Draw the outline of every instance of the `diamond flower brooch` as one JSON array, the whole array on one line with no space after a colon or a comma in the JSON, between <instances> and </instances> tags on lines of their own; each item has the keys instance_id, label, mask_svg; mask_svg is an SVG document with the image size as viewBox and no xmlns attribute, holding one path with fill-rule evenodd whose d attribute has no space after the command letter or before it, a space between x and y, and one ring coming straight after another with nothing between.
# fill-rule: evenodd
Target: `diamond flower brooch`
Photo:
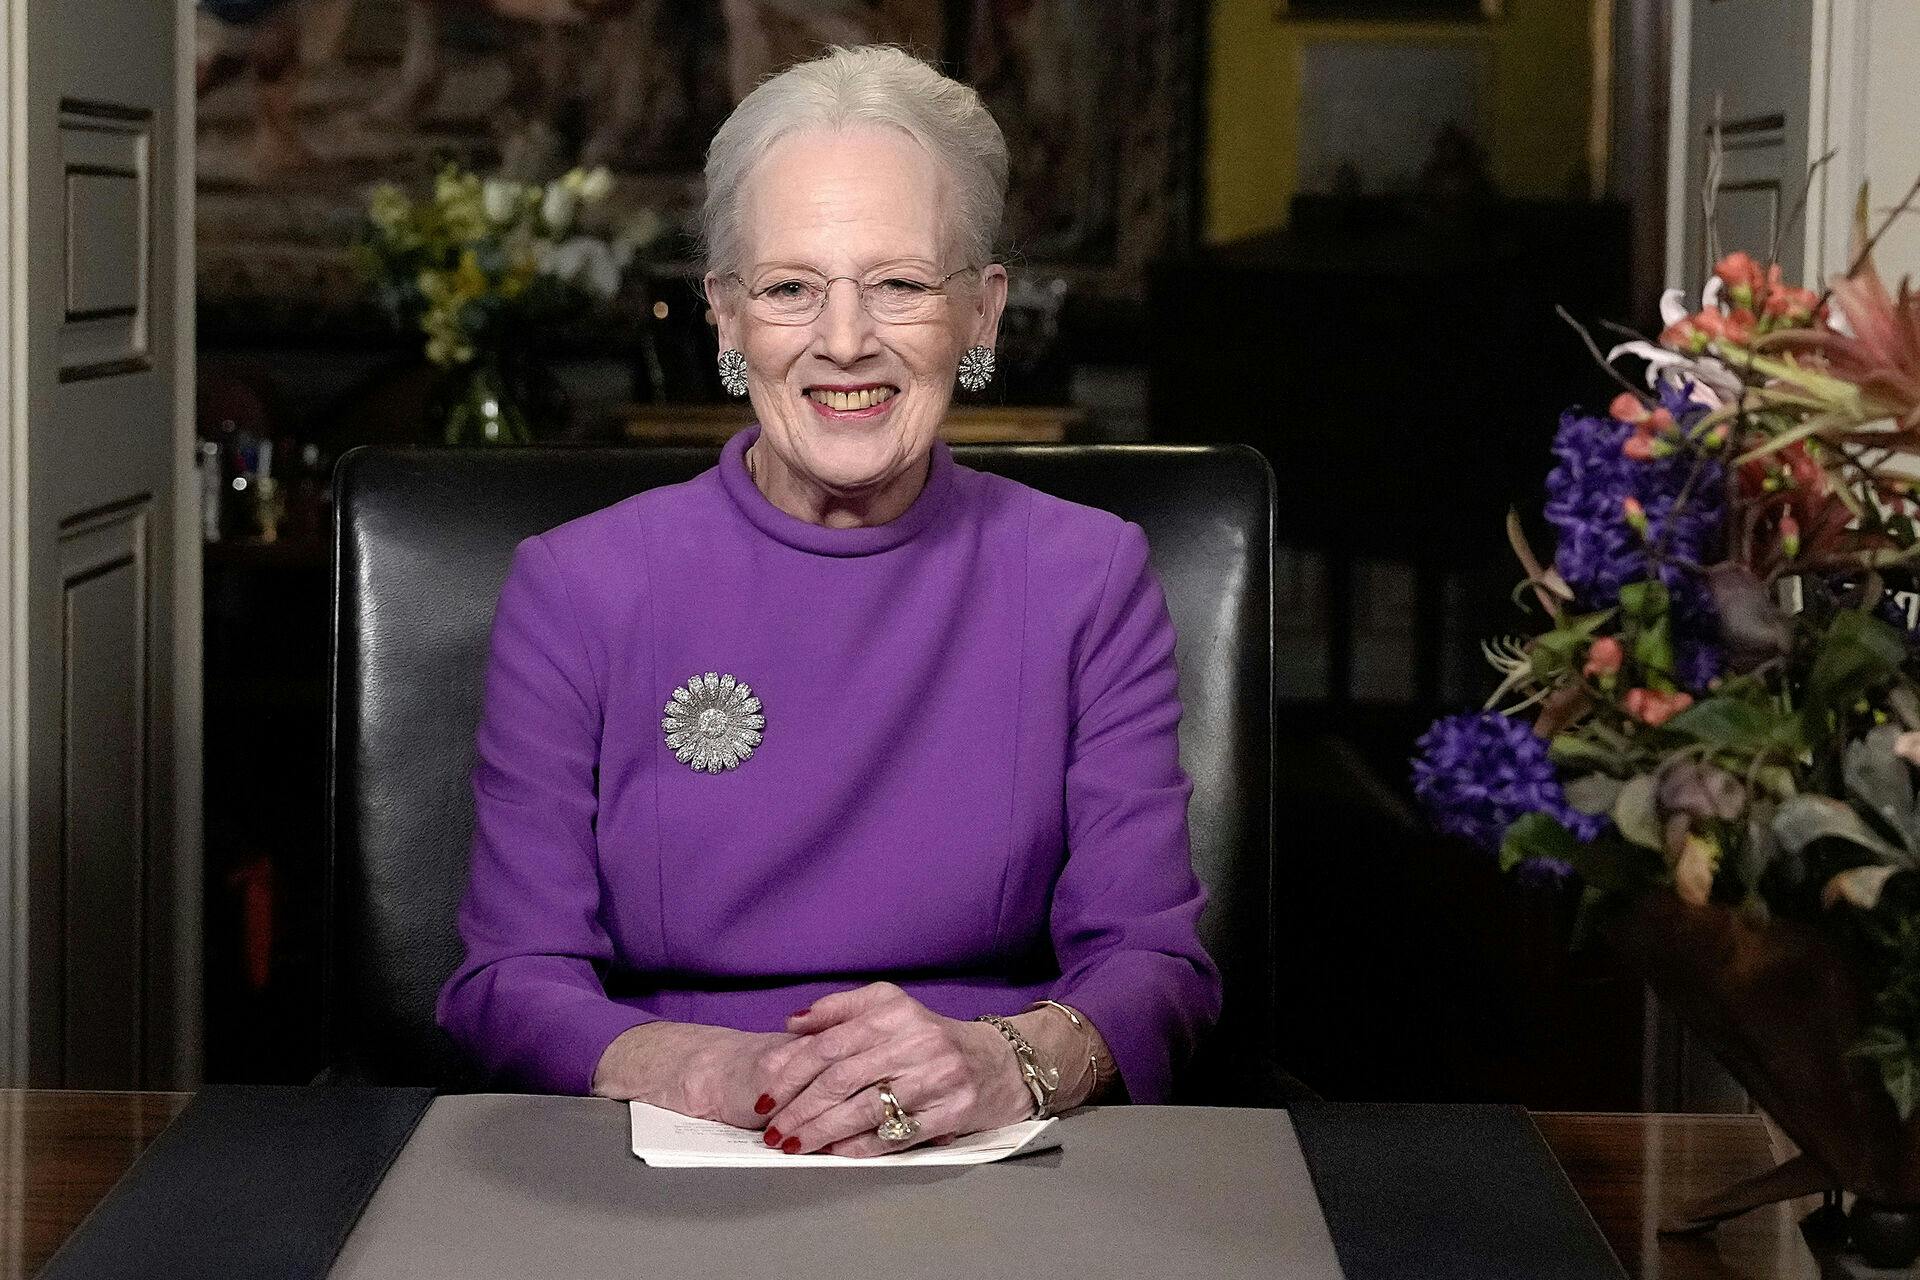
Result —
<instances>
[{"instance_id":1,"label":"diamond flower brooch","mask_svg":"<svg viewBox=\"0 0 1920 1280\"><path fill-rule=\"evenodd\" d=\"M667 744L679 760L696 770L714 773L737 767L760 744L765 723L760 700L751 693L750 686L731 675L711 672L691 677L684 686L675 689L665 708L662 722Z\"/></svg>"}]
</instances>

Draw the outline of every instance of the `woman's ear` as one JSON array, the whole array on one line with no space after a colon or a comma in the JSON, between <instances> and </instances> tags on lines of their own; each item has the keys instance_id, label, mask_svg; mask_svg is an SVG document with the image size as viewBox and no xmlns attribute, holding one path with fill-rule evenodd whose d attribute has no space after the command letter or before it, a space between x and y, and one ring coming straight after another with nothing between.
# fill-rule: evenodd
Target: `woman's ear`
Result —
<instances>
[{"instance_id":1,"label":"woman's ear","mask_svg":"<svg viewBox=\"0 0 1920 1280\"><path fill-rule=\"evenodd\" d=\"M990 263L982 268L978 301L973 317L972 333L968 346L980 345L992 348L997 347L998 329L1008 295L1008 276L1005 267L998 263Z\"/></svg>"},{"instance_id":2,"label":"woman's ear","mask_svg":"<svg viewBox=\"0 0 1920 1280\"><path fill-rule=\"evenodd\" d=\"M738 349L735 332L737 317L735 307L737 300L736 291L728 287L728 281L723 277L709 271L703 279L703 290L717 327L720 350Z\"/></svg>"}]
</instances>

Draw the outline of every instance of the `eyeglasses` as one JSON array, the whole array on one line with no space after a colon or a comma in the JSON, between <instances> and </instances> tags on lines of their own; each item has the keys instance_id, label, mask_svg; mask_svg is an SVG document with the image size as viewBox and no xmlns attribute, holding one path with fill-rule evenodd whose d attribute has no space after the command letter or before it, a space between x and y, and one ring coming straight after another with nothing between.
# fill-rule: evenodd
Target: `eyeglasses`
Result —
<instances>
[{"instance_id":1,"label":"eyeglasses","mask_svg":"<svg viewBox=\"0 0 1920 1280\"><path fill-rule=\"evenodd\" d=\"M832 283L843 279L855 284L862 306L875 321L887 324L921 324L937 319L948 294L944 287L955 276L980 269L968 264L931 282L898 273L867 282L851 276L823 277L814 272L785 270L773 273L772 282L754 289L737 273L727 273L746 292L750 313L764 322L777 325L804 325L812 322L823 312Z\"/></svg>"}]
</instances>

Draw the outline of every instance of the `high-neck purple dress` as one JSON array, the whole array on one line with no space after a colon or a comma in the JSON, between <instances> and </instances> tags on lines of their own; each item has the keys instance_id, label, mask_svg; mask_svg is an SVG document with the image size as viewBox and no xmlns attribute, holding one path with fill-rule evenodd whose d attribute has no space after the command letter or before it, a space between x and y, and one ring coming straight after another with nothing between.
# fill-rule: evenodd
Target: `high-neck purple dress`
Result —
<instances>
[{"instance_id":1,"label":"high-neck purple dress","mask_svg":"<svg viewBox=\"0 0 1920 1280\"><path fill-rule=\"evenodd\" d=\"M1195 936L1204 894L1191 869L1186 814L1191 785L1178 762L1174 631L1138 525L959 465L936 443L926 484L906 513L883 525L840 530L807 523L779 510L754 486L743 461L757 427L732 437L717 467L683 484L650 490L521 543L497 605L473 782L477 818L470 883L458 920L467 956L440 993L439 1023L496 1077L545 1092L586 1093L603 1050L626 1028L657 1019L770 1031L822 994L886 978L943 1015L1013 1014L1042 996L1074 1004L1103 1033L1134 1101L1165 1101L1173 1073L1219 1012L1219 974ZM662 712L677 688L707 671L736 677L761 701L762 740L736 767L696 771L667 744Z\"/></svg>"}]
</instances>

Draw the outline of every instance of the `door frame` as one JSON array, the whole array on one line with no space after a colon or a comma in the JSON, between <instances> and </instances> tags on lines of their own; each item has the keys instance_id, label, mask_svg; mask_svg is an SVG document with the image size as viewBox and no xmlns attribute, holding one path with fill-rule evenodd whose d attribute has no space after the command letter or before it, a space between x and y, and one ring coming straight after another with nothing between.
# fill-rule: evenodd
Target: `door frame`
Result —
<instances>
[{"instance_id":1,"label":"door frame","mask_svg":"<svg viewBox=\"0 0 1920 1280\"><path fill-rule=\"evenodd\" d=\"M0 312L0 385L0 507L0 657L0 912L0 1058L0 1086L22 1082L26 1069L25 964L27 929L24 862L27 847L24 797L27 787L24 718L26 684L24 614L16 605L27 589L25 483L26 352L18 336L24 327L24 282L17 280L17 267L25 261L24 220L17 212L24 204L25 122L15 100L25 84L23 53L26 0L0 0L0 147L4 147L6 183L0 198L0 290L6 301Z\"/></svg>"},{"instance_id":2,"label":"door frame","mask_svg":"<svg viewBox=\"0 0 1920 1280\"><path fill-rule=\"evenodd\" d=\"M172 1083L177 1090L199 1086L203 1075L205 955L203 936L204 893L203 664L203 554L200 481L197 457L197 304L196 209L197 171L195 65L197 12L194 0L175 0L174 98L177 141L174 189L175 352L173 587L173 842L177 884L172 931L174 950Z\"/></svg>"},{"instance_id":3,"label":"door frame","mask_svg":"<svg viewBox=\"0 0 1920 1280\"><path fill-rule=\"evenodd\" d=\"M1821 174L1809 202L1806 247L1810 286L1818 287L1848 268L1856 194L1863 182L1871 179L1872 223L1910 187L1920 160L1909 123L1920 108L1920 86L1915 85L1913 49L1920 48L1920 9L1902 0L1819 0L1814 9L1814 58L1810 118L1810 156L1836 149L1837 156ZM1908 214L1877 247L1876 263L1882 277L1892 282L1907 274L1920 275L1920 219Z\"/></svg>"},{"instance_id":4,"label":"door frame","mask_svg":"<svg viewBox=\"0 0 1920 1280\"><path fill-rule=\"evenodd\" d=\"M0 1087L23 1083L27 1068L27 855L27 618L20 606L28 588L28 395L24 271L28 104L23 99L30 0L0 0L0 140L7 178L0 200L0 361L0 546ZM198 1085L202 1072L204 965L202 827L202 600L198 486L195 458L194 121L194 0L172 0L175 11L175 126L180 134L175 171L175 395L173 409L174 522L160 534L173 538L173 758L172 853L176 861L173 912L174 1015L169 1084L182 1089Z\"/></svg>"},{"instance_id":5,"label":"door frame","mask_svg":"<svg viewBox=\"0 0 1920 1280\"><path fill-rule=\"evenodd\" d=\"M1686 261L1686 235L1689 204L1698 194L1689 190L1687 179L1690 118L1692 0L1679 0L1670 7L1667 103L1665 267L1663 273L1667 288L1688 288L1690 266Z\"/></svg>"},{"instance_id":6,"label":"door frame","mask_svg":"<svg viewBox=\"0 0 1920 1280\"><path fill-rule=\"evenodd\" d=\"M1845 270L1851 226L1854 192L1867 171L1865 105L1868 53L1865 46L1871 0L1819 0L1814 4L1808 150L1810 161L1832 150L1836 155L1813 179L1806 211L1804 260L1807 266L1805 285L1818 289L1829 276Z\"/></svg>"}]
</instances>

